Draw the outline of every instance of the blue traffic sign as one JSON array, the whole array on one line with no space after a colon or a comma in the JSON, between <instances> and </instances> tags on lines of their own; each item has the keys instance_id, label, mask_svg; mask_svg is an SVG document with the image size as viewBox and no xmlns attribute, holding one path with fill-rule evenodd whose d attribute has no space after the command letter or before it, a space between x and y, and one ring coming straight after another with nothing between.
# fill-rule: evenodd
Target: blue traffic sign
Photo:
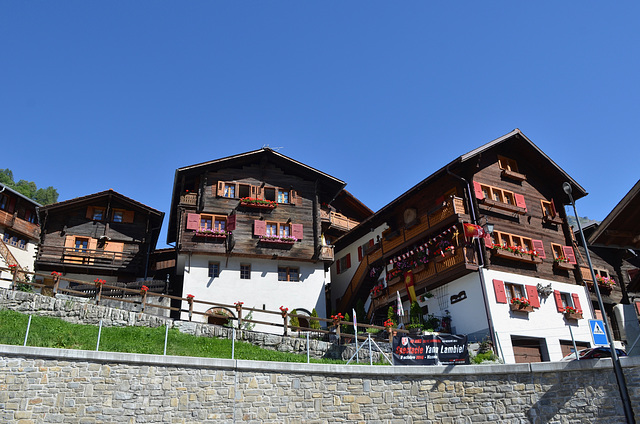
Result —
<instances>
[{"instance_id":1,"label":"blue traffic sign","mask_svg":"<svg viewBox=\"0 0 640 424\"><path fill-rule=\"evenodd\" d=\"M590 330L592 335L593 341L595 346L608 346L609 344L605 330L604 324L602 320L589 320Z\"/></svg>"}]
</instances>

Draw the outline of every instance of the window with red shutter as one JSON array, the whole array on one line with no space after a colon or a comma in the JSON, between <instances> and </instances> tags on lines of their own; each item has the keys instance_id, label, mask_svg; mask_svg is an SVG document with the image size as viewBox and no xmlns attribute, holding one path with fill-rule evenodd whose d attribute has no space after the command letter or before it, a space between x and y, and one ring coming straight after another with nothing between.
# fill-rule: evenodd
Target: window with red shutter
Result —
<instances>
[{"instance_id":1,"label":"window with red shutter","mask_svg":"<svg viewBox=\"0 0 640 424\"><path fill-rule=\"evenodd\" d=\"M527 209L524 196L522 194L514 193L515 200L516 202L516 206L525 209L526 212Z\"/></svg>"},{"instance_id":2,"label":"window with red shutter","mask_svg":"<svg viewBox=\"0 0 640 424\"><path fill-rule=\"evenodd\" d=\"M303 224L292 224L291 227L292 233L292 237L296 238L298 240L302 240L303 238Z\"/></svg>"},{"instance_id":3,"label":"window with red shutter","mask_svg":"<svg viewBox=\"0 0 640 424\"><path fill-rule=\"evenodd\" d=\"M187 216L186 229L189 230L196 230L196 231L200 229L200 216L199 214L189 213Z\"/></svg>"},{"instance_id":4,"label":"window with red shutter","mask_svg":"<svg viewBox=\"0 0 640 424\"><path fill-rule=\"evenodd\" d=\"M232 214L227 217L227 222L226 226L227 226L226 230L229 231L234 231L236 228L237 216L236 214Z\"/></svg>"},{"instance_id":5,"label":"window with red shutter","mask_svg":"<svg viewBox=\"0 0 640 424\"><path fill-rule=\"evenodd\" d=\"M361 262L363 258L363 250L362 246L359 246L358 249L358 261Z\"/></svg>"},{"instance_id":6,"label":"window with red shutter","mask_svg":"<svg viewBox=\"0 0 640 424\"><path fill-rule=\"evenodd\" d=\"M257 236L265 236L266 234L266 221L259 220L255 220L254 223L254 235Z\"/></svg>"},{"instance_id":7,"label":"window with red shutter","mask_svg":"<svg viewBox=\"0 0 640 424\"><path fill-rule=\"evenodd\" d=\"M507 303L507 299L504 284L504 282L500 280L494 279L493 281L493 285L497 303Z\"/></svg>"},{"instance_id":8,"label":"window with red shutter","mask_svg":"<svg viewBox=\"0 0 640 424\"><path fill-rule=\"evenodd\" d=\"M565 310L562 300L562 298L561 294L558 290L554 290L554 296L556 304L557 310L559 312L564 312Z\"/></svg>"},{"instance_id":9,"label":"window with red shutter","mask_svg":"<svg viewBox=\"0 0 640 424\"><path fill-rule=\"evenodd\" d=\"M563 254L564 252L564 257L572 264L577 264L573 248L570 246L562 246Z\"/></svg>"},{"instance_id":10,"label":"window with red shutter","mask_svg":"<svg viewBox=\"0 0 640 424\"><path fill-rule=\"evenodd\" d=\"M579 295L576 293L572 293L573 306L578 310L582 310L581 305L579 299Z\"/></svg>"},{"instance_id":11,"label":"window with red shutter","mask_svg":"<svg viewBox=\"0 0 640 424\"><path fill-rule=\"evenodd\" d=\"M546 259L546 255L544 249L544 245L542 241L538 240L532 239L532 243L534 250L538 253L538 257L542 259Z\"/></svg>"},{"instance_id":12,"label":"window with red shutter","mask_svg":"<svg viewBox=\"0 0 640 424\"><path fill-rule=\"evenodd\" d=\"M527 297L531 305L532 306L536 308L540 307L539 295L538 297L537 287L532 285L525 285L526 293L527 293Z\"/></svg>"},{"instance_id":13,"label":"window with red shutter","mask_svg":"<svg viewBox=\"0 0 640 424\"><path fill-rule=\"evenodd\" d=\"M481 200L485 198L484 194L483 193L482 188L480 183L476 181L473 182L475 196L477 200Z\"/></svg>"}]
</instances>

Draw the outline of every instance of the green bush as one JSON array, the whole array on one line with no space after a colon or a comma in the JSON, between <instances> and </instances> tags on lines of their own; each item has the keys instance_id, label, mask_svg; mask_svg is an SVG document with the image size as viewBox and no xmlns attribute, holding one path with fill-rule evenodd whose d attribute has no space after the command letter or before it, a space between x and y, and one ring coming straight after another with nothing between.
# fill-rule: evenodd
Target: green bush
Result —
<instances>
[{"instance_id":1,"label":"green bush","mask_svg":"<svg viewBox=\"0 0 640 424\"><path fill-rule=\"evenodd\" d=\"M320 322L316 320L310 320L310 328L315 329L320 329ZM315 308L312 310L311 317L316 317L317 319L318 315L316 309Z\"/></svg>"}]
</instances>

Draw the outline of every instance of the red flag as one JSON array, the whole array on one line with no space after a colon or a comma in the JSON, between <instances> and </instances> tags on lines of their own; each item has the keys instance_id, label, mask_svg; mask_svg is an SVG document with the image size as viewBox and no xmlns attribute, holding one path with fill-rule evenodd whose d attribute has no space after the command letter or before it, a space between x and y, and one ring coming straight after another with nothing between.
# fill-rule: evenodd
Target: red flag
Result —
<instances>
[{"instance_id":1,"label":"red flag","mask_svg":"<svg viewBox=\"0 0 640 424\"><path fill-rule=\"evenodd\" d=\"M485 233L483 228L481 226L473 224L467 223L463 223L464 229L464 233L466 238L472 238L483 237Z\"/></svg>"}]
</instances>

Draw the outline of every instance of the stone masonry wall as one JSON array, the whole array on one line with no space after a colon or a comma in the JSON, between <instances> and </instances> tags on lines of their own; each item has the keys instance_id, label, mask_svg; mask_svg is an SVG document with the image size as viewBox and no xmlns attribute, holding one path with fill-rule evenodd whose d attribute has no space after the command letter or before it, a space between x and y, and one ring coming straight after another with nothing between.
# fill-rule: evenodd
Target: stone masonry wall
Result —
<instances>
[{"instance_id":1,"label":"stone masonry wall","mask_svg":"<svg viewBox=\"0 0 640 424\"><path fill-rule=\"evenodd\" d=\"M167 325L171 328L176 328L182 333L205 337L232 338L232 328L193 322L181 321L155 315L93 304L85 299L61 295L54 298L34 293L15 291L0 288L0 309L11 309L22 313L40 316L56 317L72 323L91 325L99 325L100 319L105 327L141 326L148 327L157 327ZM271 334L248 331L236 331L236 339L246 341L266 349L303 354L307 353L306 339L291 337L285 337ZM355 348L351 346L340 346L336 344L310 339L310 356L316 358L331 358L348 360L355 352ZM380 361L380 353L374 348L373 359L376 363ZM369 360L368 352L360 351L361 360Z\"/></svg>"},{"instance_id":2,"label":"stone masonry wall","mask_svg":"<svg viewBox=\"0 0 640 424\"><path fill-rule=\"evenodd\" d=\"M534 364L434 367L355 366L258 362L52 349L0 345L0 422L13 423L317 423L351 422L386 423L586 423L606 422L610 424L625 422L610 359ZM640 419L640 357L622 358L636 420Z\"/></svg>"}]
</instances>

